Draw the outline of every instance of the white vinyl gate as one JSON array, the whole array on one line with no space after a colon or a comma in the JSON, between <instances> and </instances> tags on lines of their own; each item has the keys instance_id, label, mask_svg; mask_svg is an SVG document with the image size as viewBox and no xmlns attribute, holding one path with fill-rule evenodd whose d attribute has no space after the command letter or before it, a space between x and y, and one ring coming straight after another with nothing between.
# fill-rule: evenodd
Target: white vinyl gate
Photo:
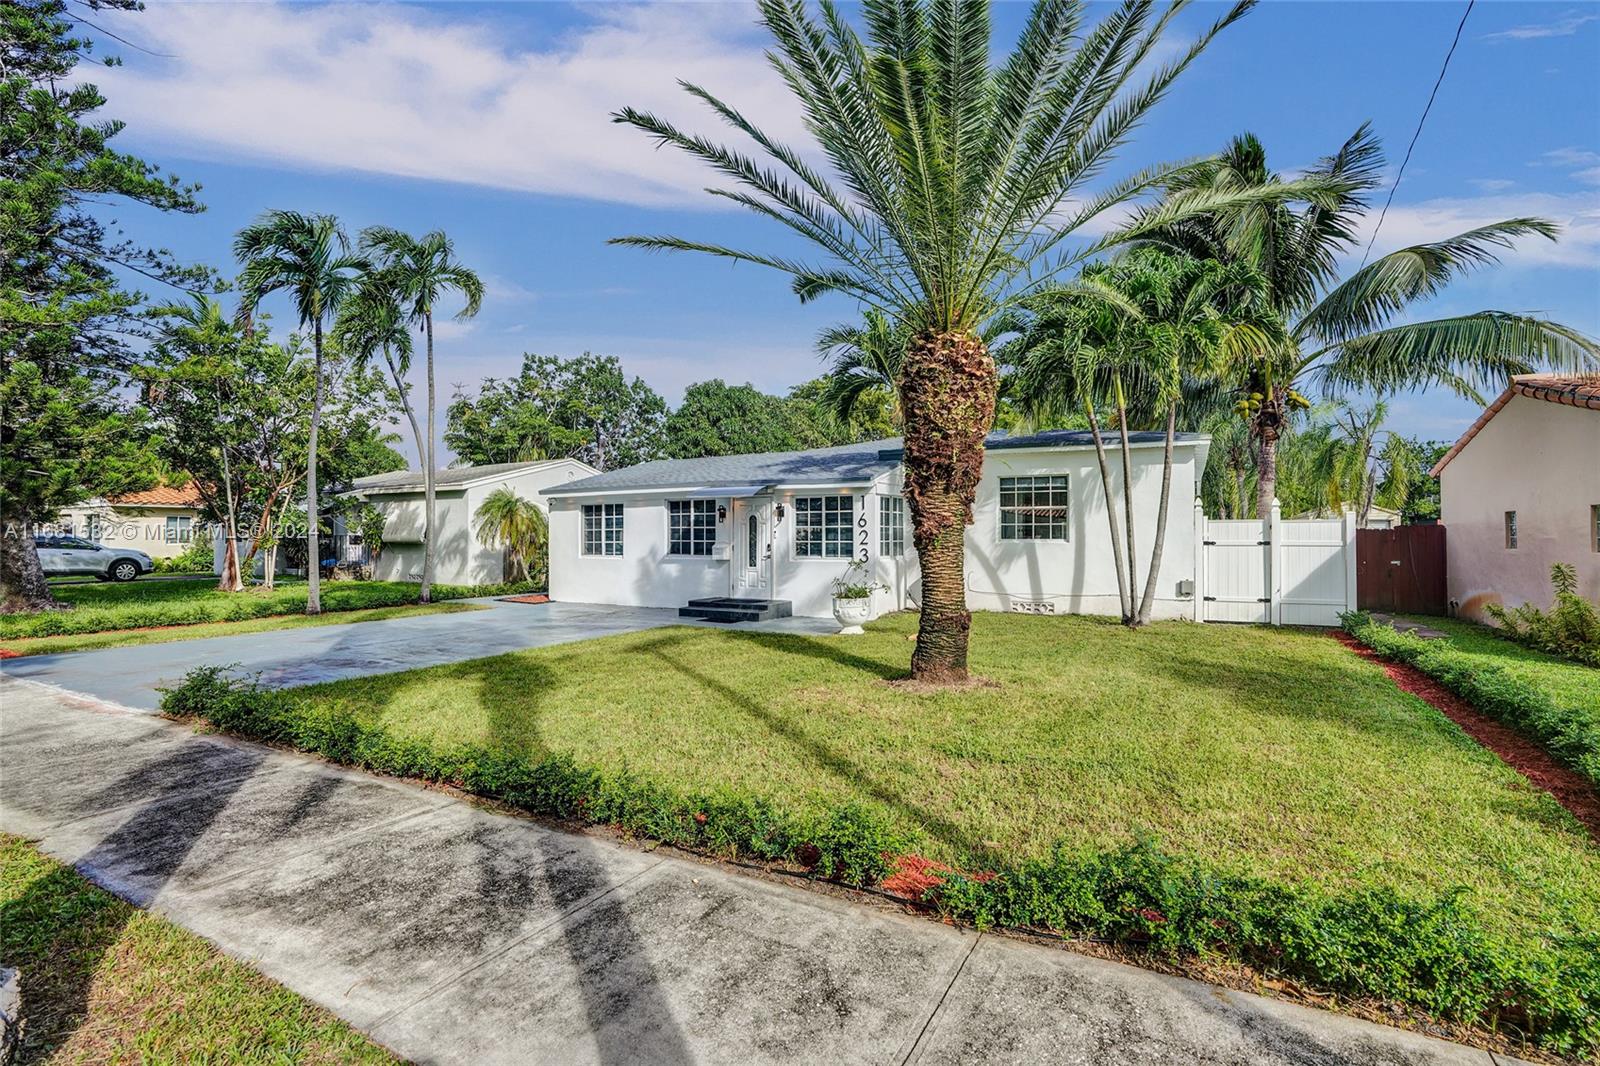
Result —
<instances>
[{"instance_id":1,"label":"white vinyl gate","mask_svg":"<svg viewBox=\"0 0 1600 1066\"><path fill-rule=\"evenodd\" d=\"M1209 520L1197 509L1197 620L1282 625L1337 626L1340 613L1356 609L1355 514L1347 510L1340 518L1282 520L1276 502L1267 520Z\"/></svg>"}]
</instances>

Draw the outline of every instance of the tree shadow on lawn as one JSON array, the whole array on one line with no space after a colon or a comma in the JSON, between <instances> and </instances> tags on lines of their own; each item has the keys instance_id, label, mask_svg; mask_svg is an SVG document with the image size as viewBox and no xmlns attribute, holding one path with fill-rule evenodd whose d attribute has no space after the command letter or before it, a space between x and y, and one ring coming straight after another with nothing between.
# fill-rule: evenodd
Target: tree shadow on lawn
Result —
<instances>
[{"instance_id":1,"label":"tree shadow on lawn","mask_svg":"<svg viewBox=\"0 0 1600 1066\"><path fill-rule=\"evenodd\" d=\"M1000 858L989 846L953 822L915 806L904 797L873 781L870 775L848 757L735 688L669 653L686 642L682 635L660 635L640 645L638 650L653 656L662 663L766 727L772 733L811 758L817 766L853 786L906 821L926 829L963 860L983 867ZM847 658L866 665L856 667L879 676L895 676L887 665L848 654ZM798 648L786 640L776 646L780 649L835 659L826 643L806 640L806 644L821 644L820 652ZM762 633L744 635L765 645Z\"/></svg>"},{"instance_id":2,"label":"tree shadow on lawn","mask_svg":"<svg viewBox=\"0 0 1600 1066\"><path fill-rule=\"evenodd\" d=\"M909 674L909 649L903 666L855 654L844 647L844 640L791 634L745 630L726 630L729 635L741 641L757 645L764 649L808 657L829 662L885 680L902 678Z\"/></svg>"}]
</instances>

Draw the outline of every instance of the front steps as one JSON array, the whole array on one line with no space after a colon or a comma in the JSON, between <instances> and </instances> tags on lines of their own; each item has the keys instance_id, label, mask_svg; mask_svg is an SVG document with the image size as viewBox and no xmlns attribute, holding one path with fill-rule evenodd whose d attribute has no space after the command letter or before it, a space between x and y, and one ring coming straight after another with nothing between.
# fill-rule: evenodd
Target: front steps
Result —
<instances>
[{"instance_id":1,"label":"front steps","mask_svg":"<svg viewBox=\"0 0 1600 1066\"><path fill-rule=\"evenodd\" d=\"M779 600L748 599L729 597L714 597L690 600L687 606L679 608L679 616L697 618L708 621L722 623L751 622L792 617L792 601Z\"/></svg>"}]
</instances>

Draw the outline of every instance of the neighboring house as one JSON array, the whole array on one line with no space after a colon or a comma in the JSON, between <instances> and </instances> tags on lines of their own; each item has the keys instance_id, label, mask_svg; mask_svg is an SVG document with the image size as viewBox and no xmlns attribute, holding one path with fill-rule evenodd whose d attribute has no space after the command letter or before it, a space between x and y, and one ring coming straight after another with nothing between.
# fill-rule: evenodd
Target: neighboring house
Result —
<instances>
[{"instance_id":1,"label":"neighboring house","mask_svg":"<svg viewBox=\"0 0 1600 1066\"><path fill-rule=\"evenodd\" d=\"M1479 417L1431 471L1441 482L1441 520L1448 530L1446 541L1449 596L1458 614L1482 620L1486 604L1546 606L1551 599L1550 566L1565 562L1577 567L1579 595L1600 602L1600 375L1531 374L1515 376L1510 385Z\"/></svg>"},{"instance_id":2,"label":"neighboring house","mask_svg":"<svg viewBox=\"0 0 1600 1066\"><path fill-rule=\"evenodd\" d=\"M498 582L504 580L505 557L503 549L483 547L476 536L475 513L486 497L497 488L508 487L545 510L546 506L540 491L598 473L594 468L574 458L441 469L435 479L437 535L435 553L435 581L445 584L474 584ZM420 581L423 572L424 478L421 472L403 471L355 479L347 493L365 500L385 515L382 548L371 561L375 580Z\"/></svg>"},{"instance_id":3,"label":"neighboring house","mask_svg":"<svg viewBox=\"0 0 1600 1066\"><path fill-rule=\"evenodd\" d=\"M1390 529L1403 525L1403 517L1399 511L1373 504L1369 507L1366 521L1360 524L1360 528L1373 529ZM1313 519L1327 519L1339 517L1340 512L1324 508L1302 512L1292 516L1288 516L1288 520Z\"/></svg>"},{"instance_id":4,"label":"neighboring house","mask_svg":"<svg viewBox=\"0 0 1600 1066\"><path fill-rule=\"evenodd\" d=\"M156 559L175 557L185 551L197 535L203 535L202 498L192 482L182 487L160 486L147 490L108 498L97 497L62 510L59 521L62 531L110 547L128 547L142 551Z\"/></svg>"},{"instance_id":5,"label":"neighboring house","mask_svg":"<svg viewBox=\"0 0 1600 1066\"><path fill-rule=\"evenodd\" d=\"M545 488L550 504L550 588L553 599L655 607L684 607L691 600L722 598L786 601L794 616L830 615L832 586L854 559L864 561L871 578L888 587L874 596L876 613L918 605L919 577L903 484L901 441L887 440L798 452L656 461ZM1091 433L1051 431L1025 436L990 435L967 542L967 601L973 609L1027 612L1118 614L1119 604L1104 498ZM1169 525L1153 614L1159 617L1194 617L1195 540L1194 499L1210 443L1207 437L1180 433L1175 448ZM1162 433L1131 434L1141 583L1154 540L1162 470ZM1119 477L1113 485L1121 508L1120 463L1114 435L1106 436Z\"/></svg>"}]
</instances>

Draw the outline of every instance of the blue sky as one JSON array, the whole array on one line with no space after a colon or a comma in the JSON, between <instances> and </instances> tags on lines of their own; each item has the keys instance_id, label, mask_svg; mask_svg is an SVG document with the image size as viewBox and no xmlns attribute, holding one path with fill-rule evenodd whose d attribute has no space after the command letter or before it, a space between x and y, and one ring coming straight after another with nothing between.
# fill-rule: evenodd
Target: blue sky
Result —
<instances>
[{"instance_id":1,"label":"blue sky","mask_svg":"<svg viewBox=\"0 0 1600 1066\"><path fill-rule=\"evenodd\" d=\"M811 340L822 325L851 318L856 309L842 298L801 308L780 276L748 267L606 246L608 236L665 231L767 249L787 246L771 224L717 208L700 190L709 176L605 118L624 103L654 109L706 133L717 129L673 84L678 76L700 81L788 139L805 142L793 109L760 57L764 42L749 4L173 4L154 0L144 14L96 16L110 29L148 52L105 41L125 66L92 72L128 129L118 143L203 186L207 213L187 219L126 213L129 233L230 270L230 236L262 210L279 207L336 213L353 232L374 223L451 233L462 258L487 278L489 295L478 318L440 330L441 390L515 372L524 352L615 355L675 403L687 383L716 376L778 392L821 371ZM1600 6L1584 3L1478 3L1377 242L1379 252L1515 214L1553 217L1567 232L1561 243L1526 241L1498 268L1474 274L1425 309L1438 315L1491 308L1544 314L1600 336ZM1115 163L1112 176L1148 163L1209 153L1244 129L1259 135L1280 171L1311 164L1370 118L1384 139L1394 172L1464 9L1463 3L1301 3L1270 0L1225 33L1185 76ZM1455 437L1478 408L1445 393L1404 396L1392 405L1392 428L1438 438ZM1198 2L1180 18L1173 40L1189 40L1222 9ZM1023 3L997 4L997 42L1009 42L1027 12Z\"/></svg>"}]
</instances>

